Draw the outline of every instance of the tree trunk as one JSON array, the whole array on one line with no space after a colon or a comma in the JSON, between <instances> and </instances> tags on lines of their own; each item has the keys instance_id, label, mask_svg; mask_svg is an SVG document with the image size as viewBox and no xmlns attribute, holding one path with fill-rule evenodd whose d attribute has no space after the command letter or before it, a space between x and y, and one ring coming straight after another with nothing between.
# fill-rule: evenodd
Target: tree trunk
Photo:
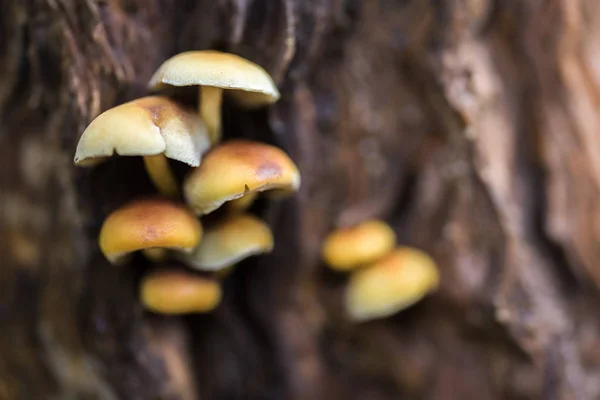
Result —
<instances>
[{"instance_id":1,"label":"tree trunk","mask_svg":"<svg viewBox=\"0 0 600 400\"><path fill-rule=\"evenodd\" d=\"M181 0L0 0L0 279L0 399L532 399L600 399L600 313L600 228L600 115L596 109L600 103L600 3L596 0L403 0ZM262 214L276 231L275 253L244 262L225 282L225 301L213 315L168 319L142 312L135 287L146 266L141 257L126 267L113 267L104 260L95 241L104 216L123 202L153 190L139 158L123 157L89 170L74 168L72 161L78 137L91 119L107 108L147 93L146 82L163 60L182 50L214 48L237 53L267 68L282 91L282 100L267 111L244 112L226 102L224 106L224 137L249 137L277 144L289 152L302 170L303 187L293 200L265 203ZM420 247L434 256L442 271L442 287L425 301L391 318L355 325L344 316L341 298L347 280L324 269L319 256L320 244L329 230L372 217L384 218L392 224L402 243Z\"/></svg>"}]
</instances>

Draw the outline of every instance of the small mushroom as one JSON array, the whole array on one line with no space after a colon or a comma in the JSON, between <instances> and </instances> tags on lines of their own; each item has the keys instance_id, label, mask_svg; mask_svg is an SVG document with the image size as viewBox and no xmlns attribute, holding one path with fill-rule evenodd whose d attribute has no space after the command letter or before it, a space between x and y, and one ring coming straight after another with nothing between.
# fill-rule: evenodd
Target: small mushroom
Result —
<instances>
[{"instance_id":1,"label":"small mushroom","mask_svg":"<svg viewBox=\"0 0 600 400\"><path fill-rule=\"evenodd\" d=\"M174 315L209 312L215 309L221 301L221 289L218 282L186 271L170 269L159 269L150 273L143 278L140 287L140 299L145 308L150 311L161 314Z\"/></svg>"},{"instance_id":2,"label":"small mushroom","mask_svg":"<svg viewBox=\"0 0 600 400\"><path fill-rule=\"evenodd\" d=\"M236 199L254 192L259 192L276 189L282 192L293 192L299 188L301 180L299 171L288 155L278 148L270 145L246 140L233 140L216 147L206 154L200 166L193 169L184 181L184 196L188 204L200 215L210 213L228 201Z\"/></svg>"},{"instance_id":3,"label":"small mushroom","mask_svg":"<svg viewBox=\"0 0 600 400\"><path fill-rule=\"evenodd\" d=\"M348 271L373 262L381 258L393 250L396 244L396 237L394 232L389 225L382 221L378 220L368 220L355 226L336 230L327 237L324 243L322 251L324 261L334 270L341 271Z\"/></svg>"},{"instance_id":4,"label":"small mushroom","mask_svg":"<svg viewBox=\"0 0 600 400\"><path fill-rule=\"evenodd\" d=\"M436 289L439 283L439 273L435 262L425 253L416 249L405 247L399 247L387 256L371 265L356 271L352 274L346 290L345 305L349 318L354 321L362 321L390 316L414 304L427 294Z\"/></svg>"},{"instance_id":5,"label":"small mushroom","mask_svg":"<svg viewBox=\"0 0 600 400\"><path fill-rule=\"evenodd\" d=\"M149 87L156 90L172 87L199 86L199 111L200 115L207 126L213 143L219 142L221 134L221 106L223 90L228 90L234 99L241 105L247 108L253 108L267 105L276 102L280 96L279 92L270 75L260 66L236 55L210 50L203 50L180 53L165 61L154 74L149 83Z\"/></svg>"},{"instance_id":6,"label":"small mushroom","mask_svg":"<svg viewBox=\"0 0 600 400\"><path fill-rule=\"evenodd\" d=\"M202 238L202 228L200 223L191 211L184 206L164 199L144 199L131 202L111 213L104 222L100 232L99 241L100 248L107 259L114 264L121 263L129 253L141 250L158 248L163 249L173 249L186 253L192 252Z\"/></svg>"},{"instance_id":7,"label":"small mushroom","mask_svg":"<svg viewBox=\"0 0 600 400\"><path fill-rule=\"evenodd\" d=\"M185 263L198 270L211 271L219 271L227 268L250 256L271 252L274 244L272 232L267 224L258 218L249 214L237 214L225 218L211 228L207 228L201 243L191 254L182 256Z\"/></svg>"},{"instance_id":8,"label":"small mushroom","mask_svg":"<svg viewBox=\"0 0 600 400\"><path fill-rule=\"evenodd\" d=\"M165 97L157 96L148 96L120 105L106 111L94 119L84 131L79 141L74 159L75 164L81 166L92 166L115 154L123 156L143 156L146 169L155 186L165 195L172 196L179 192L176 180L168 164L166 157L194 166L199 166L203 153L209 149L210 143L204 123L195 112Z\"/></svg>"}]
</instances>

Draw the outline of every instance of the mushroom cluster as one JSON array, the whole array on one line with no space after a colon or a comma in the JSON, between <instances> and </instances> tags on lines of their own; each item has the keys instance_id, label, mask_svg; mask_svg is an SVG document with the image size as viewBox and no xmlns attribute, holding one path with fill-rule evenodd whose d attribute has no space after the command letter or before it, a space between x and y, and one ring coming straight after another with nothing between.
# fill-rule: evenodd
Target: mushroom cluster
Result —
<instances>
[{"instance_id":1,"label":"mushroom cluster","mask_svg":"<svg viewBox=\"0 0 600 400\"><path fill-rule=\"evenodd\" d=\"M345 294L344 303L348 317L357 322L386 317L407 308L437 288L439 281L439 274L436 264L426 253L414 248L403 246L397 246L395 233L385 222L377 220L369 220L354 226L336 230L327 237L323 245L322 254L324 261L332 270L351 273Z\"/></svg>"},{"instance_id":2,"label":"mushroom cluster","mask_svg":"<svg viewBox=\"0 0 600 400\"><path fill-rule=\"evenodd\" d=\"M246 140L232 140L221 143L221 103L224 90L239 105L246 108L266 106L277 101L280 95L274 81L263 68L238 56L215 51L191 51L176 55L163 63L150 80L149 87L155 93L109 109L94 119L84 131L77 146L74 161L77 166L94 166L113 156L142 156L147 173L159 193L151 198L137 198L115 210L104 220L99 237L99 246L106 259L113 264L126 264L132 253L140 251L147 259L160 266L151 268L139 284L139 298L144 307L152 312L171 315L209 312L217 307L221 299L221 286L219 282L236 264L248 257L271 252L274 245L272 232L266 222L246 212L261 191L289 194L297 191L300 185L300 172L290 157L279 148L263 143ZM169 97L186 86L198 87L198 111ZM170 167L167 159L178 161L192 167L181 185ZM199 218L218 209L226 203L224 215L216 218L204 229Z\"/></svg>"}]
</instances>

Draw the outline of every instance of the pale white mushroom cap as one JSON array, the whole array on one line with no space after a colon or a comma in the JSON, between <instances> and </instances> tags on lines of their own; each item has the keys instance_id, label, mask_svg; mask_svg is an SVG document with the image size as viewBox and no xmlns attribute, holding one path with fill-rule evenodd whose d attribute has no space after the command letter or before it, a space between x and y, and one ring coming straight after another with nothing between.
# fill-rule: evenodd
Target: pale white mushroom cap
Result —
<instances>
[{"instance_id":1,"label":"pale white mushroom cap","mask_svg":"<svg viewBox=\"0 0 600 400\"><path fill-rule=\"evenodd\" d=\"M148 156L162 154L169 158L194 166L199 166L202 155L210 148L210 140L204 124L195 110L186 108L166 97L158 96L148 96L115 107L104 112L92 121L83 133L78 144L74 160L75 164L82 166L89 166L94 165L115 154L123 156Z\"/></svg>"},{"instance_id":2,"label":"pale white mushroom cap","mask_svg":"<svg viewBox=\"0 0 600 400\"><path fill-rule=\"evenodd\" d=\"M271 104L279 100L280 94L273 80L266 70L256 64L236 55L212 50L204 50L200 51L189 51L175 55L163 63L151 78L148 86L152 89L161 89L167 86L210 86L228 90L230 95L241 105L250 108Z\"/></svg>"}]
</instances>

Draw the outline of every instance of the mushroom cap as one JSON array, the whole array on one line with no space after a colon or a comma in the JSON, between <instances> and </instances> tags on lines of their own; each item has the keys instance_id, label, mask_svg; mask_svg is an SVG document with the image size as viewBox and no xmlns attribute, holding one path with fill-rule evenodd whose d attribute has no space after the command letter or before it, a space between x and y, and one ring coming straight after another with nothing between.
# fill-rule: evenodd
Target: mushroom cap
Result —
<instances>
[{"instance_id":1,"label":"mushroom cap","mask_svg":"<svg viewBox=\"0 0 600 400\"><path fill-rule=\"evenodd\" d=\"M99 241L100 248L107 259L112 263L117 263L129 253L139 250L153 248L163 248L174 249L184 252L191 252L200 242L202 235L202 228L200 223L192 212L184 206L164 199L144 199L131 202L111 213L104 222L100 232Z\"/></svg>"},{"instance_id":2,"label":"mushroom cap","mask_svg":"<svg viewBox=\"0 0 600 400\"><path fill-rule=\"evenodd\" d=\"M301 179L299 171L291 159L279 148L266 144L244 140L233 140L216 147L206 154L200 166L192 170L184 182L184 195L188 203L199 215L209 213L228 201L239 198L249 193L275 189L288 192L295 191L299 188Z\"/></svg>"},{"instance_id":3,"label":"mushroom cap","mask_svg":"<svg viewBox=\"0 0 600 400\"><path fill-rule=\"evenodd\" d=\"M74 159L75 165L86 166L92 166L115 154L126 156L146 156L162 154L169 158L177 160L193 166L199 166L202 154L210 148L210 140L205 126L195 110L189 109L166 97L158 96L147 96L115 107L104 112L94 119L84 131L79 141Z\"/></svg>"},{"instance_id":4,"label":"mushroom cap","mask_svg":"<svg viewBox=\"0 0 600 400\"><path fill-rule=\"evenodd\" d=\"M428 293L436 289L439 283L439 274L435 262L425 253L416 249L405 247L400 247L384 258L371 265L356 271L352 274L346 290L345 303L347 313L352 321L362 321L385 317L404 309L415 303Z\"/></svg>"},{"instance_id":5,"label":"mushroom cap","mask_svg":"<svg viewBox=\"0 0 600 400\"><path fill-rule=\"evenodd\" d=\"M352 227L338 229L329 235L326 239L323 246L322 252L324 260L332 269L340 271L347 271L375 261L381 258L393 250L396 244L396 236L394 232L388 224L379 220L369 220Z\"/></svg>"},{"instance_id":6,"label":"mushroom cap","mask_svg":"<svg viewBox=\"0 0 600 400\"><path fill-rule=\"evenodd\" d=\"M169 86L211 86L231 90L231 94L238 103L249 108L271 104L279 100L280 94L271 77L265 69L256 64L236 55L212 50L204 50L200 51L189 51L178 54L165 61L154 74L149 83L150 89L159 89Z\"/></svg>"},{"instance_id":7,"label":"mushroom cap","mask_svg":"<svg viewBox=\"0 0 600 400\"><path fill-rule=\"evenodd\" d=\"M219 284L215 281L186 271L166 269L160 269L152 272L144 277L140 285L140 298L145 308L156 313L173 315L193 313L201 313L214 310L221 301L221 289Z\"/></svg>"},{"instance_id":8,"label":"mushroom cap","mask_svg":"<svg viewBox=\"0 0 600 400\"><path fill-rule=\"evenodd\" d=\"M212 227L207 229L199 246L189 255L183 257L186 263L199 270L216 271L224 269L248 257L259 254L271 252L274 244L273 236L270 228L265 222L258 218L249 214L239 214L227 217Z\"/></svg>"}]
</instances>

